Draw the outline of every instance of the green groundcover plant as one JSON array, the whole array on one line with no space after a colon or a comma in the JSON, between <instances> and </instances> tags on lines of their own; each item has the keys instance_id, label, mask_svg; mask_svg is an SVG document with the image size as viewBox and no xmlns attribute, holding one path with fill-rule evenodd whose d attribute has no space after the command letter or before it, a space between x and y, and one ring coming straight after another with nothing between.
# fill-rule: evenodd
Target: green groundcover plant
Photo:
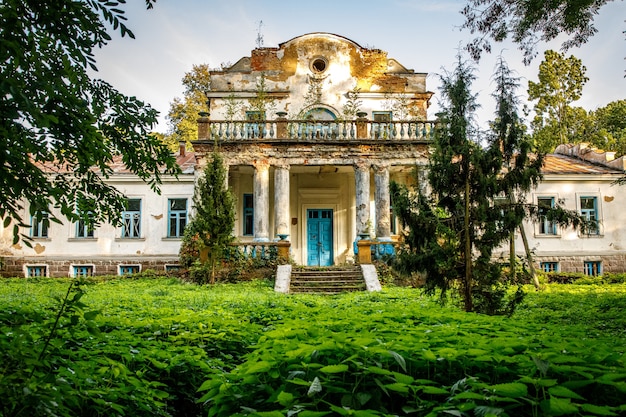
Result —
<instances>
[{"instance_id":1,"label":"green groundcover plant","mask_svg":"<svg viewBox=\"0 0 626 417\"><path fill-rule=\"evenodd\" d=\"M547 285L543 292L531 292L512 317L494 317L462 312L453 304L443 307L417 289L389 287L378 293L359 292L332 296L276 294L268 281L199 286L168 278L107 278L80 282L63 279L13 279L0 281L0 416L328 416L617 416L626 414L626 284Z\"/></svg>"}]
</instances>

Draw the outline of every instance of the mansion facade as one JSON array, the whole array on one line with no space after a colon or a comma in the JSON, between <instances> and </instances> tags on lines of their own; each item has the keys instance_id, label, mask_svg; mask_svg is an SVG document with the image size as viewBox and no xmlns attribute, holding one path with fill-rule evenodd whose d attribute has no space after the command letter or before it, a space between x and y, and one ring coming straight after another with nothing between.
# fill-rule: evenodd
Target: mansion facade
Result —
<instances>
[{"instance_id":1,"label":"mansion facade","mask_svg":"<svg viewBox=\"0 0 626 417\"><path fill-rule=\"evenodd\" d=\"M365 48L344 37L326 33L312 33L294 38L275 47L258 47L229 67L211 72L211 91L207 93L209 111L198 118L198 139L193 142L194 152L186 152L183 145L176 157L184 173L177 178L164 178L161 195L154 194L140 179L121 168L108 180L129 198L129 209L123 213L123 227L104 225L89 231L79 224L34 224L25 232L33 237L33 247L11 244L11 227L0 230L0 274L7 276L64 276L132 273L148 269L165 270L177 268L182 229L193 212L192 201L195 180L217 146L228 169L228 185L236 199L236 219L233 235L242 243L290 242L290 257L297 265L326 266L355 263L356 242L368 238L384 246L401 239L401 226L394 216L388 187L391 181L423 188L435 122L426 118L432 93L426 89L426 75L407 68L381 50ZM622 208L626 206L626 196L614 182L624 174L624 159L580 146L562 146L545 159L544 178L527 200L546 206L558 203L581 213L599 223L598 234L585 235L544 222L524 225L538 267L547 270L597 273L626 270L626 228ZM521 257L524 251L521 241L515 244Z\"/></svg>"}]
</instances>

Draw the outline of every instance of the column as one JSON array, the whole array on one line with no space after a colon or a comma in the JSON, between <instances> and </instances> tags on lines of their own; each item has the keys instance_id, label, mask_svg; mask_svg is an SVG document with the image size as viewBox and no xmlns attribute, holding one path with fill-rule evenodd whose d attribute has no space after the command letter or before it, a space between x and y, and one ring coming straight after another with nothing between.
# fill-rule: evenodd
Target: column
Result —
<instances>
[{"instance_id":1,"label":"column","mask_svg":"<svg viewBox=\"0 0 626 417\"><path fill-rule=\"evenodd\" d=\"M374 166L375 196L376 230L376 240L383 242L391 242L390 205L389 174L389 164L379 164ZM375 246L374 258L380 258L385 255L394 256L394 246L390 243L388 244L379 244Z\"/></svg>"},{"instance_id":2,"label":"column","mask_svg":"<svg viewBox=\"0 0 626 417\"><path fill-rule=\"evenodd\" d=\"M264 242L269 241L269 165L268 161L257 161L254 165L255 170L254 173L253 185L254 191L254 230L255 232L254 241Z\"/></svg>"},{"instance_id":3,"label":"column","mask_svg":"<svg viewBox=\"0 0 626 417\"><path fill-rule=\"evenodd\" d=\"M389 166L384 164L374 165L375 194L376 232L377 239L383 241L391 241L390 207L389 176Z\"/></svg>"},{"instance_id":4,"label":"column","mask_svg":"<svg viewBox=\"0 0 626 417\"><path fill-rule=\"evenodd\" d=\"M372 231L369 230L370 226L369 222L370 210L370 165L365 161L358 161L355 166L356 210L356 229L357 235L368 234Z\"/></svg>"},{"instance_id":5,"label":"column","mask_svg":"<svg viewBox=\"0 0 626 417\"><path fill-rule=\"evenodd\" d=\"M290 233L290 185L289 181L290 177L290 169L289 165L280 165L275 167L274 178L274 211L275 235L281 238L281 240L286 240Z\"/></svg>"}]
</instances>

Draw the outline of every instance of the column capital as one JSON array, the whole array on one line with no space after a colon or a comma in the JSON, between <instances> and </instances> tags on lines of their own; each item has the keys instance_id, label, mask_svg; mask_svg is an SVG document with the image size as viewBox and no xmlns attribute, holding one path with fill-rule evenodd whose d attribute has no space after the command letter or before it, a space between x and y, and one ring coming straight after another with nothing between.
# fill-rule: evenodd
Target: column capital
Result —
<instances>
[{"instance_id":1,"label":"column capital","mask_svg":"<svg viewBox=\"0 0 626 417\"><path fill-rule=\"evenodd\" d=\"M278 161L273 165L275 169L288 170L290 170L290 164L285 162L279 161Z\"/></svg>"},{"instance_id":2,"label":"column capital","mask_svg":"<svg viewBox=\"0 0 626 417\"><path fill-rule=\"evenodd\" d=\"M254 160L252 163L252 164L256 170L263 171L268 170L270 166L270 162L268 160L264 159L262 160Z\"/></svg>"},{"instance_id":3,"label":"column capital","mask_svg":"<svg viewBox=\"0 0 626 417\"><path fill-rule=\"evenodd\" d=\"M368 170L371 168L371 164L369 161L363 160L357 160L354 165L355 170L363 171Z\"/></svg>"},{"instance_id":4,"label":"column capital","mask_svg":"<svg viewBox=\"0 0 626 417\"><path fill-rule=\"evenodd\" d=\"M372 165L373 168L376 173L388 171L391 165L390 163L384 162L379 162L377 163Z\"/></svg>"}]
</instances>

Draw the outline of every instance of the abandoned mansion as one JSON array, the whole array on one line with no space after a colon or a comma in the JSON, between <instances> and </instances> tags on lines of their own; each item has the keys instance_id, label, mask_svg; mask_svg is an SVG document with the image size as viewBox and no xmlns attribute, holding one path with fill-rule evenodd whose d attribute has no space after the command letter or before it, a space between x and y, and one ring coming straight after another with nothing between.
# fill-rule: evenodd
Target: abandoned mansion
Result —
<instances>
[{"instance_id":1,"label":"abandoned mansion","mask_svg":"<svg viewBox=\"0 0 626 417\"><path fill-rule=\"evenodd\" d=\"M6 276L68 276L135 273L146 269L167 270L178 268L178 253L184 228L193 213L192 200L195 183L214 147L218 146L228 170L228 185L236 200L236 219L233 233L238 244L289 242L289 256L296 265L327 266L359 262L355 252L359 240L372 240L383 248L402 239L402 226L394 215L389 189L390 181L424 188L435 121L428 119L427 112L433 94L426 87L427 74L409 69L382 50L362 47L348 38L326 33L309 33L272 47L258 47L229 67L211 71L211 90L207 93L209 111L198 116L198 136L190 152L182 145L176 156L182 172L178 177L164 177L160 195L153 192L147 184L119 163L108 181L128 198L127 210L122 214L122 227L104 224L92 229L81 223L35 223L23 231L32 237L32 247L12 243L12 227L0 229L0 274ZM613 182L625 174L625 161L609 152L598 151L581 145L562 145L546 157L541 182L526 199L540 206L560 205L578 212L600 225L593 234L585 234L547 222L525 222L523 227L537 267L545 271L582 272L593 274L626 271L626 194ZM525 256L519 232L515 242L520 256Z\"/></svg>"}]
</instances>

